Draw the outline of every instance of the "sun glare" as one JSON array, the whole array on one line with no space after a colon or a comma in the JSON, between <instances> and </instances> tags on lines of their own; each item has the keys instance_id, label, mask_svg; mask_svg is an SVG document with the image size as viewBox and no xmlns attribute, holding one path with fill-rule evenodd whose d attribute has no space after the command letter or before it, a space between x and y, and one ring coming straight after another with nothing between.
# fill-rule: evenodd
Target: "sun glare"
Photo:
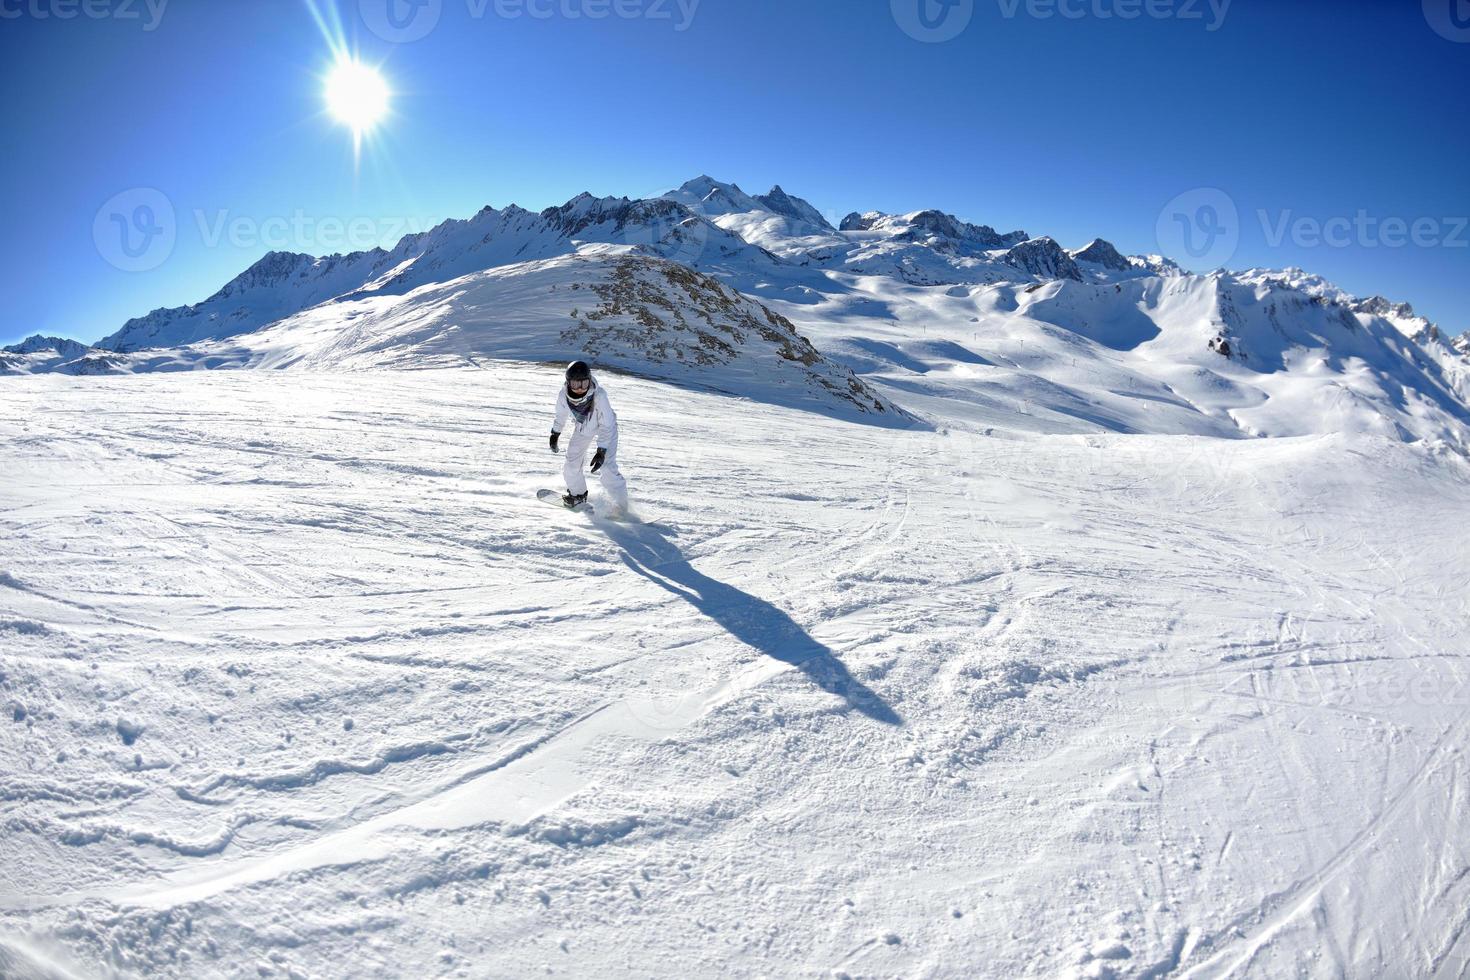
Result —
<instances>
[{"instance_id":1,"label":"sun glare","mask_svg":"<svg viewBox=\"0 0 1470 980\"><path fill-rule=\"evenodd\" d=\"M326 79L325 98L329 112L340 122L350 127L358 139L387 115L390 91L381 74L374 68L353 59L337 61Z\"/></svg>"}]
</instances>

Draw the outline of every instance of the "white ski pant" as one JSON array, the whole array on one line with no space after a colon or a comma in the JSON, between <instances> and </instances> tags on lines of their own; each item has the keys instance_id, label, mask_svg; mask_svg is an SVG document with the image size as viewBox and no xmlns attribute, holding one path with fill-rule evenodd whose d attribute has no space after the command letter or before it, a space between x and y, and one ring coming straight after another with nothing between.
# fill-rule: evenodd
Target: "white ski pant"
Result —
<instances>
[{"instance_id":1,"label":"white ski pant","mask_svg":"<svg viewBox=\"0 0 1470 980\"><path fill-rule=\"evenodd\" d=\"M585 476L589 452L595 446L596 430L589 427L585 430L579 426L574 428L567 446L564 476L567 488L573 494L587 493L587 484ZM619 507L626 504L626 483L618 467L615 447L605 456L605 461L598 473L603 489Z\"/></svg>"}]
</instances>

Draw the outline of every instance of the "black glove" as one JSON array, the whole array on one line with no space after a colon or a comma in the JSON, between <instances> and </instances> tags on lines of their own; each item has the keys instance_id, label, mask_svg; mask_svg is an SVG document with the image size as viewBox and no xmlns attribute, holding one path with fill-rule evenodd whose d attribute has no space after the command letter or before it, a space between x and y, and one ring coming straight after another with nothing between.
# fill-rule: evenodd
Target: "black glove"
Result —
<instances>
[{"instance_id":1,"label":"black glove","mask_svg":"<svg viewBox=\"0 0 1470 980\"><path fill-rule=\"evenodd\" d=\"M605 448L598 448L592 459L590 469L592 473L597 473L604 464L607 452Z\"/></svg>"},{"instance_id":2,"label":"black glove","mask_svg":"<svg viewBox=\"0 0 1470 980\"><path fill-rule=\"evenodd\" d=\"M558 442L560 433L556 431L552 431L550 434L550 438L549 442L551 451L555 454L558 450Z\"/></svg>"}]
</instances>

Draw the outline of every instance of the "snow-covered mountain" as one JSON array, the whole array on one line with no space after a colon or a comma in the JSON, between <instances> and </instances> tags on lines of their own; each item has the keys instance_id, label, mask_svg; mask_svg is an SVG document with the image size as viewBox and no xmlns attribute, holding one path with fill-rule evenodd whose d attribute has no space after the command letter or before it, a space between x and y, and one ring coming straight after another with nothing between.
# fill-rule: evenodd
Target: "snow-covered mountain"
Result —
<instances>
[{"instance_id":1,"label":"snow-covered mountain","mask_svg":"<svg viewBox=\"0 0 1470 980\"><path fill-rule=\"evenodd\" d=\"M35 334L17 344L0 348L0 374L61 372L73 374L105 374L128 370L127 359L113 357L110 353L70 339Z\"/></svg>"},{"instance_id":2,"label":"snow-covered mountain","mask_svg":"<svg viewBox=\"0 0 1470 980\"><path fill-rule=\"evenodd\" d=\"M767 194L758 196L756 200L768 210L796 221L801 221L825 231L834 230L825 217L814 207L803 199L789 195L779 185L775 185Z\"/></svg>"},{"instance_id":3,"label":"snow-covered mountain","mask_svg":"<svg viewBox=\"0 0 1470 980\"><path fill-rule=\"evenodd\" d=\"M1468 340L1447 338L1405 304L1352 296L1321 278L1295 269L1190 275L1163 256L1127 256L1102 238L1070 251L1052 238L967 222L941 211L850 213L836 229L811 204L777 186L762 196L703 175L655 198L634 200L585 194L536 214L511 204L406 237L393 248L320 258L273 251L203 302L134 319L91 350L39 341L4 355L0 371L92 373L208 367L422 366L501 358L545 361L584 353L615 367L757 398L894 421L936 397L954 401L997 421L1017 407L1055 430L1163 431L1256 436L1364 429L1467 447ZM614 303L603 295L614 281L635 283L641 309ZM751 324L802 338L795 357Z\"/></svg>"},{"instance_id":4,"label":"snow-covered mountain","mask_svg":"<svg viewBox=\"0 0 1470 980\"><path fill-rule=\"evenodd\" d=\"M1131 271L1133 265L1129 260L1120 254L1111 243L1101 239L1094 239L1089 245L1069 253L1076 262L1092 264L1108 270L1123 272Z\"/></svg>"},{"instance_id":5,"label":"snow-covered mountain","mask_svg":"<svg viewBox=\"0 0 1470 980\"><path fill-rule=\"evenodd\" d=\"M656 200L636 201L582 194L561 206L534 213L513 205L501 210L487 207L468 220L448 220L426 232L407 236L391 251L381 249L319 258L297 253L271 252L202 303L179 308L156 310L97 342L100 348L124 352L156 347L170 347L238 335L327 301L371 294L400 295L427 283L444 282L475 271L574 252L582 242L627 244L647 254L678 259L697 253L708 266L728 261L759 270L771 258L677 203Z\"/></svg>"},{"instance_id":6,"label":"snow-covered mountain","mask_svg":"<svg viewBox=\"0 0 1470 980\"><path fill-rule=\"evenodd\" d=\"M798 226L828 232L835 231L827 220L813 205L803 199L790 195L777 184L765 195L749 195L732 183L725 183L703 174L660 197L681 203L693 211L712 218L724 216L762 212L784 218Z\"/></svg>"},{"instance_id":7,"label":"snow-covered mountain","mask_svg":"<svg viewBox=\"0 0 1470 980\"><path fill-rule=\"evenodd\" d=\"M19 355L54 354L63 357L78 357L89 349L87 345L71 339L46 336L35 334L16 344L0 348L0 352Z\"/></svg>"}]
</instances>

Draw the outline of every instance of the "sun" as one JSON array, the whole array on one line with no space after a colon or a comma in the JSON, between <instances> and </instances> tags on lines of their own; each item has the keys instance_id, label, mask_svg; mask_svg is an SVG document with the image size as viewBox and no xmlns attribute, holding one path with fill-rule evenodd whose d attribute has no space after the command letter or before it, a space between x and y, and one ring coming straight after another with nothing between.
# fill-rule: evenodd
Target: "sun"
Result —
<instances>
[{"instance_id":1,"label":"sun","mask_svg":"<svg viewBox=\"0 0 1470 980\"><path fill-rule=\"evenodd\" d=\"M391 93L386 82L378 70L351 58L345 58L337 61L326 78L325 99L328 110L337 120L351 128L356 139L369 131L387 115Z\"/></svg>"}]
</instances>

